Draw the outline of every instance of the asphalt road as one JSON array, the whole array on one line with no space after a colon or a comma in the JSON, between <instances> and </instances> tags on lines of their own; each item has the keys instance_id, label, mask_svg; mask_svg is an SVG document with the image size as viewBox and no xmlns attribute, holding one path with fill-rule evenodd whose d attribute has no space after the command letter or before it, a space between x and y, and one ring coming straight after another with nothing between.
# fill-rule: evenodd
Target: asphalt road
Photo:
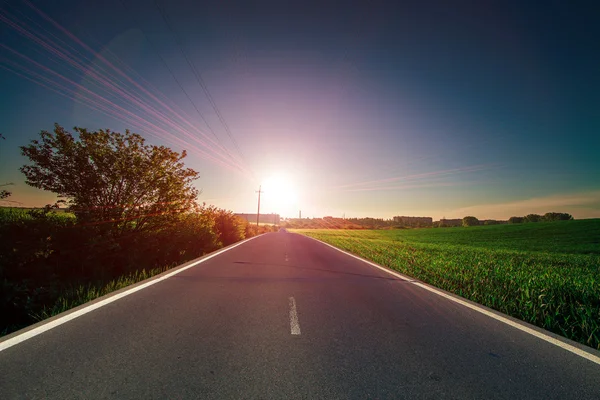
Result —
<instances>
[{"instance_id":1,"label":"asphalt road","mask_svg":"<svg viewBox=\"0 0 600 400\"><path fill-rule=\"evenodd\" d=\"M196 266L0 352L0 398L79 399L296 399L600 399L600 365L387 273L311 239L288 233L272 233L253 239Z\"/></svg>"}]
</instances>

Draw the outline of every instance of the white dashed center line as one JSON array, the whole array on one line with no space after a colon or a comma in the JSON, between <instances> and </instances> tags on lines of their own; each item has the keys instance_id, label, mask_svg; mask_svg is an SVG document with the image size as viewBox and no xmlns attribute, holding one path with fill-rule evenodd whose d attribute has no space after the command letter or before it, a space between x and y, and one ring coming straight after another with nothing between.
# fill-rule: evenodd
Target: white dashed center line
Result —
<instances>
[{"instance_id":1,"label":"white dashed center line","mask_svg":"<svg viewBox=\"0 0 600 400\"><path fill-rule=\"evenodd\" d=\"M296 307L296 303L294 297L290 297L289 300L290 311L289 312L290 320L291 334L294 335L299 335L301 334L299 322Z\"/></svg>"}]
</instances>

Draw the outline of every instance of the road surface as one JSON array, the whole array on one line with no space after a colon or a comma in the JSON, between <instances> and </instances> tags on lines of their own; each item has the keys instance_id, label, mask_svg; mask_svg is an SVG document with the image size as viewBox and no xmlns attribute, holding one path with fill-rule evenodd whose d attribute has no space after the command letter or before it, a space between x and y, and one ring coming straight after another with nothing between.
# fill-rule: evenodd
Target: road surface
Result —
<instances>
[{"instance_id":1,"label":"road surface","mask_svg":"<svg viewBox=\"0 0 600 400\"><path fill-rule=\"evenodd\" d=\"M0 398L6 399L283 399L600 399L600 365L594 362L422 288L311 239L295 234L281 232L263 235L224 252L200 264L15 345L0 351ZM592 350L593 358L600 354Z\"/></svg>"}]
</instances>

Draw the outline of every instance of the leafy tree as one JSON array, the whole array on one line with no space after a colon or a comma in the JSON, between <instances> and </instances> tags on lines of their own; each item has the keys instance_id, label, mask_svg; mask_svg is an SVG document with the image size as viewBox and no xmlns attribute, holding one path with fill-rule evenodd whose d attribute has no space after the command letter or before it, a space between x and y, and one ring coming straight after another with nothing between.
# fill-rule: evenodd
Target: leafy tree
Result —
<instances>
[{"instance_id":1,"label":"leafy tree","mask_svg":"<svg viewBox=\"0 0 600 400\"><path fill-rule=\"evenodd\" d=\"M0 191L0 200L4 199L11 196L12 194L11 192L3 189L1 190ZM13 183L7 183L0 185L1 186L13 185L11 184ZM5 137L1 134L0 133L0 138L4 140L5 140Z\"/></svg>"},{"instance_id":2,"label":"leafy tree","mask_svg":"<svg viewBox=\"0 0 600 400\"><path fill-rule=\"evenodd\" d=\"M570 214L566 213L548 212L543 216L543 220L546 221L571 220L574 218Z\"/></svg>"},{"instance_id":3,"label":"leafy tree","mask_svg":"<svg viewBox=\"0 0 600 400\"><path fill-rule=\"evenodd\" d=\"M542 220L542 216L537 214L529 214L524 217L524 222L539 222Z\"/></svg>"},{"instance_id":4,"label":"leafy tree","mask_svg":"<svg viewBox=\"0 0 600 400\"><path fill-rule=\"evenodd\" d=\"M467 216L463 218L462 222L462 226L464 227L475 226L479 225L479 221L476 217L472 216Z\"/></svg>"},{"instance_id":5,"label":"leafy tree","mask_svg":"<svg viewBox=\"0 0 600 400\"><path fill-rule=\"evenodd\" d=\"M0 191L0 200L4 199L12 195L13 194L9 191L3 189L1 190ZM5 185L0 185L0 186L11 185L9 184L3 184Z\"/></svg>"},{"instance_id":6,"label":"leafy tree","mask_svg":"<svg viewBox=\"0 0 600 400\"><path fill-rule=\"evenodd\" d=\"M41 131L41 140L34 140L27 146L22 146L21 151L33 164L20 167L26 178L26 183L34 187L50 191L65 199L80 223L108 226L113 233L121 233L125 230L138 231L160 229L169 223L177 220L173 217L194 207L198 192L191 184L199 175L196 171L184 167L182 160L186 155L185 150L180 154L164 146L147 145L143 137L127 130L125 134L104 130L92 132L75 126L74 130L78 135L77 139L57 123L53 132Z\"/></svg>"},{"instance_id":7,"label":"leafy tree","mask_svg":"<svg viewBox=\"0 0 600 400\"><path fill-rule=\"evenodd\" d=\"M524 221L524 217L521 217L513 216L509 218L508 223L510 224L523 223Z\"/></svg>"}]
</instances>

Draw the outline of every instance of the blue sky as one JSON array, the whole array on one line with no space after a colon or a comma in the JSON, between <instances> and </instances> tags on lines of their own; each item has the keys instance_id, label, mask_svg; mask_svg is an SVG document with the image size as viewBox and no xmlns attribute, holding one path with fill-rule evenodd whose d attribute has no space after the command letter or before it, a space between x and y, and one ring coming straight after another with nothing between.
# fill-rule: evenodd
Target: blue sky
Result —
<instances>
[{"instance_id":1,"label":"blue sky","mask_svg":"<svg viewBox=\"0 0 600 400\"><path fill-rule=\"evenodd\" d=\"M406 215L458 218L470 213L480 218L502 218L534 212L565 211L579 218L600 217L600 63L598 13L592 3L536 2L406 2L395 5L373 2L359 6L330 2L249 2L234 3L182 1L158 2L174 31L170 30L154 2L131 0L85 1L74 7L72 1L32 2L11 0L0 6L2 114L4 141L0 142L0 182L14 182L12 200L28 206L49 204L55 197L27 186L18 168L26 162L17 149L57 123L67 127L131 129L154 143L189 150L188 165L200 172L200 200L239 212L254 212L258 185L267 181L262 210L293 217L302 208L304 217L331 215L387 217ZM230 131L234 144L198 83L186 57L202 78ZM107 115L89 108L91 94L121 108ZM53 48L67 49L79 68L27 37L27 32ZM39 84L60 82L64 97ZM226 161L214 162L216 136ZM214 137L194 107L196 106L214 133ZM115 86L99 84L98 77ZM233 156L245 172L234 166Z\"/></svg>"}]
</instances>

